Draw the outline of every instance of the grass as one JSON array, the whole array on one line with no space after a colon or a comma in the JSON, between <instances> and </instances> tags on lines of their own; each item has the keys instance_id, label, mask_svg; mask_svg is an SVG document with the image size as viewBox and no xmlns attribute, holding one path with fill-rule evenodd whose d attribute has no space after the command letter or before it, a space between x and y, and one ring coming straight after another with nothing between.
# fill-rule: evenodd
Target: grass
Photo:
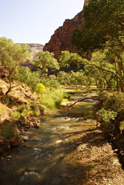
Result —
<instances>
[{"instance_id":1,"label":"grass","mask_svg":"<svg viewBox=\"0 0 124 185\"><path fill-rule=\"evenodd\" d=\"M90 164L89 162L88 167L92 168L96 168L96 165L91 163Z\"/></svg>"}]
</instances>

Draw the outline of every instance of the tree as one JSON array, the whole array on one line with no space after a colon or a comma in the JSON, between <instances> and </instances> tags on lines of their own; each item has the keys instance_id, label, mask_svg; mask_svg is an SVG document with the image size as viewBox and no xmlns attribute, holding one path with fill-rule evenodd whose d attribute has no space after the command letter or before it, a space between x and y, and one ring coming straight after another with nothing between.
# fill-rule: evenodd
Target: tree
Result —
<instances>
[{"instance_id":1,"label":"tree","mask_svg":"<svg viewBox=\"0 0 124 185\"><path fill-rule=\"evenodd\" d=\"M102 78L107 85L110 89L112 88L113 78L115 82L116 80L116 85L117 87L119 82L120 87L122 92L124 92L124 80L123 82L124 76L124 70L123 72L122 70L120 74L120 70L118 63L119 63L118 58L114 58L115 61L113 62L111 61L110 63L110 56L108 56L108 52L110 54L108 50L103 50L105 51L97 51L92 54L92 57L91 61L86 61L85 64L85 69L87 69L89 70L91 74L89 75L92 75L92 71L96 70L95 71L94 79L96 77L97 80L101 78ZM121 56L123 60L123 64L124 62L124 55L122 56ZM113 54L111 57L113 58Z\"/></svg>"},{"instance_id":2,"label":"tree","mask_svg":"<svg viewBox=\"0 0 124 185\"><path fill-rule=\"evenodd\" d=\"M32 61L32 63L35 69L40 69L42 74L47 73L48 73L48 69L59 69L59 64L55 58L54 57L54 53L51 53L47 51L41 51L39 52L38 52L36 56L37 58Z\"/></svg>"},{"instance_id":3,"label":"tree","mask_svg":"<svg viewBox=\"0 0 124 185\"><path fill-rule=\"evenodd\" d=\"M87 5L84 8L83 12L84 24L85 28L81 31L77 30L74 30L72 37L72 44L84 54L88 54L100 49L105 50L107 49L107 51L106 59L101 62L102 67L94 63L94 67L96 65L97 69L101 70L101 69L105 71L110 74L110 73L115 76L117 81L118 81L122 91L124 92L124 85L123 81L124 75L124 59L123 55L124 51L124 1L122 0L114 1L116 0L89 0ZM107 68L107 65L112 67L111 69ZM114 63L114 66L111 62L112 59ZM104 61L104 65L103 66L103 61ZM113 69L114 71L111 70Z\"/></svg>"},{"instance_id":4,"label":"tree","mask_svg":"<svg viewBox=\"0 0 124 185\"><path fill-rule=\"evenodd\" d=\"M116 47L116 53L124 51L124 1L122 0L89 0L83 11L84 25L85 29L81 31L77 30L77 29L73 31L72 38L72 45L74 46L83 53L91 53L96 49L102 49L106 46L106 42L108 42L107 44L109 48L113 49L113 47Z\"/></svg>"},{"instance_id":5,"label":"tree","mask_svg":"<svg viewBox=\"0 0 124 185\"><path fill-rule=\"evenodd\" d=\"M28 56L29 56L29 46L28 46L25 44L21 46L19 44L15 44L11 39L8 39L4 37L0 38L0 61L1 65L2 65L7 69L9 73L8 78L9 84L9 88L7 92L6 91L6 95L10 92L11 88L15 87L13 86L12 85L12 81L16 75L17 71L21 65L21 62L25 62L26 61Z\"/></svg>"},{"instance_id":6,"label":"tree","mask_svg":"<svg viewBox=\"0 0 124 185\"><path fill-rule=\"evenodd\" d=\"M66 68L70 68L70 67L72 63L75 64L78 69L79 69L82 64L83 66L83 62L87 59L84 59L76 53L71 53L68 51L61 51L61 55L59 57L60 66Z\"/></svg>"},{"instance_id":7,"label":"tree","mask_svg":"<svg viewBox=\"0 0 124 185\"><path fill-rule=\"evenodd\" d=\"M38 83L42 82L41 81L40 75L38 71L33 71L33 72L27 67L23 67L22 65L21 69L20 67L16 76L16 79L26 84L34 91Z\"/></svg>"}]
</instances>

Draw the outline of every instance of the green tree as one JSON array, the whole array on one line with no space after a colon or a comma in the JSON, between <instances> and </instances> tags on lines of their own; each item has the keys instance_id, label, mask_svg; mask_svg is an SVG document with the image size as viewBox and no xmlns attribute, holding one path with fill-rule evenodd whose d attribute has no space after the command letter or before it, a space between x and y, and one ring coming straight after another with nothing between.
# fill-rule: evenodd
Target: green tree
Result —
<instances>
[{"instance_id":1,"label":"green tree","mask_svg":"<svg viewBox=\"0 0 124 185\"><path fill-rule=\"evenodd\" d=\"M32 87L30 88L34 91L38 83L42 82L41 81L40 75L38 71L33 71L33 72L27 67L23 67L23 66L18 70L18 74L16 75L16 79L26 84L30 87Z\"/></svg>"},{"instance_id":2,"label":"green tree","mask_svg":"<svg viewBox=\"0 0 124 185\"><path fill-rule=\"evenodd\" d=\"M73 31L72 38L72 45L74 46L82 52L85 53L91 53L96 49L101 49L105 47L107 41L107 47L108 47L115 50L113 52L117 55L124 50L124 1L122 0L89 0L83 11L84 25L85 29L81 31L77 30L77 29Z\"/></svg>"},{"instance_id":3,"label":"green tree","mask_svg":"<svg viewBox=\"0 0 124 185\"><path fill-rule=\"evenodd\" d=\"M119 62L117 58L113 59L116 61L110 63L110 56L108 59L108 50L103 50L105 51L97 51L92 54L92 58L91 61L86 61L85 64L85 69L88 69L93 77L93 72L94 74L94 78L96 78L98 84L98 80L102 79L103 83L106 83L109 88L111 89L112 88L112 84L113 78L116 82L116 86L119 82L120 87L122 92L124 92L124 80L123 82L124 76L124 71L121 71L121 73L120 73L120 69L118 64ZM124 64L124 56L120 56L123 58L123 66Z\"/></svg>"},{"instance_id":4,"label":"green tree","mask_svg":"<svg viewBox=\"0 0 124 185\"><path fill-rule=\"evenodd\" d=\"M47 51L42 51L38 52L36 56L37 58L32 61L32 63L35 69L40 69L42 74L47 73L48 73L48 69L58 69L59 71L59 64L55 58L54 57L54 53L51 53Z\"/></svg>"},{"instance_id":5,"label":"green tree","mask_svg":"<svg viewBox=\"0 0 124 185\"><path fill-rule=\"evenodd\" d=\"M79 69L79 68L83 63L84 60L85 60L87 59L83 59L83 58L76 53L71 53L68 51L61 51L61 55L59 57L60 66L66 68L70 68L70 67L72 63L76 64L77 68Z\"/></svg>"},{"instance_id":6,"label":"green tree","mask_svg":"<svg viewBox=\"0 0 124 185\"><path fill-rule=\"evenodd\" d=\"M72 44L77 47L76 48L80 50L82 54L88 54L99 49L107 49L107 53L105 59L102 59L102 62L91 64L90 65L95 67L101 71L103 71L112 76L116 79L117 84L121 87L121 91L124 92L124 81L123 83L124 75L124 1L122 0L114 1L116 0L89 0L87 5L85 6L83 11L84 25L85 29L81 31L78 30L74 30L72 37Z\"/></svg>"},{"instance_id":7,"label":"green tree","mask_svg":"<svg viewBox=\"0 0 124 185\"><path fill-rule=\"evenodd\" d=\"M9 73L8 78L9 84L9 88L7 92L6 91L6 95L10 92L11 88L15 87L13 86L12 85L12 81L15 77L18 70L21 65L21 62L25 62L26 61L28 56L29 56L29 47L25 44L21 46L19 44L15 44L11 39L8 39L4 37L0 38L0 61L1 65L5 66L5 67L8 71Z\"/></svg>"}]
</instances>

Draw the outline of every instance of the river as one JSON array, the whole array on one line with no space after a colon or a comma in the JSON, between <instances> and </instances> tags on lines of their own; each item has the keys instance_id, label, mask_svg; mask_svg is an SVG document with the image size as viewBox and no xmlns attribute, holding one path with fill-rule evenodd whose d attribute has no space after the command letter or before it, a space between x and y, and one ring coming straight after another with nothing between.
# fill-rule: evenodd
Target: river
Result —
<instances>
[{"instance_id":1,"label":"river","mask_svg":"<svg viewBox=\"0 0 124 185\"><path fill-rule=\"evenodd\" d=\"M13 148L5 153L2 160L0 162L0 184L3 185L61 185L65 184L65 180L70 184L79 184L79 181L73 182L73 178L77 172L77 179L84 178L84 176L77 164L73 159L73 153L77 148L81 141L78 144L78 136L85 132L87 130L91 130L95 128L95 122L96 124L93 108L95 101L89 100L85 102L81 102L76 104L71 108L69 113L66 115L66 109L62 108L56 111L54 114L46 115L41 119L40 128L38 129L31 128L23 135L29 136L29 140L24 143L20 144L19 148ZM81 178L81 173L82 173L82 177Z\"/></svg>"}]
</instances>

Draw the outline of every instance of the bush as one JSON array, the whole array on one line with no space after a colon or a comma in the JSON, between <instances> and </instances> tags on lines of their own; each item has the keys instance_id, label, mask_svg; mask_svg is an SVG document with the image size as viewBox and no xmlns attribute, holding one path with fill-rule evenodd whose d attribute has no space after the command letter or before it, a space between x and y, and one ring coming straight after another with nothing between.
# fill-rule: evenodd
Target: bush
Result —
<instances>
[{"instance_id":1,"label":"bush","mask_svg":"<svg viewBox=\"0 0 124 185\"><path fill-rule=\"evenodd\" d=\"M10 139L15 136L15 132L14 127L15 129L15 124L9 121L4 122L1 126L0 124L2 132L1 133L5 138Z\"/></svg>"},{"instance_id":2,"label":"bush","mask_svg":"<svg viewBox=\"0 0 124 185\"><path fill-rule=\"evenodd\" d=\"M68 99L69 100L71 96L69 93L64 93L63 96L64 99Z\"/></svg>"},{"instance_id":3,"label":"bush","mask_svg":"<svg viewBox=\"0 0 124 185\"><path fill-rule=\"evenodd\" d=\"M124 113L124 93L120 92L118 93L116 93L112 96L105 97L107 98L106 99L103 105L103 106L105 109L109 109L114 111L120 114Z\"/></svg>"},{"instance_id":4,"label":"bush","mask_svg":"<svg viewBox=\"0 0 124 185\"><path fill-rule=\"evenodd\" d=\"M115 119L117 116L117 112L112 111L110 110L106 110L103 108L101 109L97 112L97 115L102 119L103 127L108 128L109 127L112 120L116 120Z\"/></svg>"},{"instance_id":5,"label":"bush","mask_svg":"<svg viewBox=\"0 0 124 185\"><path fill-rule=\"evenodd\" d=\"M38 83L36 86L35 91L39 94L43 95L45 91L46 90L44 85L42 83Z\"/></svg>"},{"instance_id":6,"label":"bush","mask_svg":"<svg viewBox=\"0 0 124 185\"><path fill-rule=\"evenodd\" d=\"M14 119L19 119L21 115L20 112L16 111L15 111L11 113L11 117Z\"/></svg>"},{"instance_id":7,"label":"bush","mask_svg":"<svg viewBox=\"0 0 124 185\"><path fill-rule=\"evenodd\" d=\"M44 104L47 108L52 109L59 107L61 102L62 102L63 97L63 93L61 92L56 91L52 90L50 91L49 89L44 95L43 102L43 106Z\"/></svg>"},{"instance_id":8,"label":"bush","mask_svg":"<svg viewBox=\"0 0 124 185\"><path fill-rule=\"evenodd\" d=\"M47 108L43 105L39 105L39 109L41 114L43 114L45 109Z\"/></svg>"}]
</instances>

